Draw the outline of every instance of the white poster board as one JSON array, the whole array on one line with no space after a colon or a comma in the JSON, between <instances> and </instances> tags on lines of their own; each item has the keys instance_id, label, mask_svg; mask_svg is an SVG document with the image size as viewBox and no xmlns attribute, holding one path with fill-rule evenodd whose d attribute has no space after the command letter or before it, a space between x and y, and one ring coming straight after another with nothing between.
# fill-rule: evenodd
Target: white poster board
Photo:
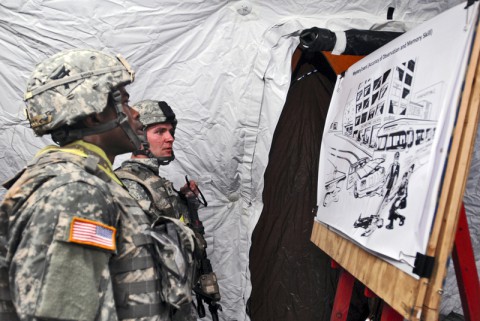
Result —
<instances>
[{"instance_id":1,"label":"white poster board","mask_svg":"<svg viewBox=\"0 0 480 321\"><path fill-rule=\"evenodd\" d=\"M478 17L478 3L466 9L464 4L455 7L403 35L351 66L337 81L327 117L320 155L318 190L318 213L316 219L336 230L346 237L393 263L411 275L417 253L424 254L434 218L443 171L448 152L471 43Z\"/></svg>"}]
</instances>

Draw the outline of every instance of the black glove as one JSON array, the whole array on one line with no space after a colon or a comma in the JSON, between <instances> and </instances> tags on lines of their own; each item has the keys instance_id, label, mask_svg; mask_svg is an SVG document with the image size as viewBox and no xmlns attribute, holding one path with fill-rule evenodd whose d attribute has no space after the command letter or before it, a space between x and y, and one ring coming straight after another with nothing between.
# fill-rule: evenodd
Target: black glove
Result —
<instances>
[{"instance_id":1,"label":"black glove","mask_svg":"<svg viewBox=\"0 0 480 321\"><path fill-rule=\"evenodd\" d=\"M336 43L336 37L335 33L327 29L314 27L312 28L303 30L300 35L300 44L301 48L306 50L315 52L320 51L332 51Z\"/></svg>"},{"instance_id":2,"label":"black glove","mask_svg":"<svg viewBox=\"0 0 480 321\"><path fill-rule=\"evenodd\" d=\"M465 9L466 9L470 6L474 4L475 1L479 1L477 0L467 0L467 3Z\"/></svg>"}]
</instances>

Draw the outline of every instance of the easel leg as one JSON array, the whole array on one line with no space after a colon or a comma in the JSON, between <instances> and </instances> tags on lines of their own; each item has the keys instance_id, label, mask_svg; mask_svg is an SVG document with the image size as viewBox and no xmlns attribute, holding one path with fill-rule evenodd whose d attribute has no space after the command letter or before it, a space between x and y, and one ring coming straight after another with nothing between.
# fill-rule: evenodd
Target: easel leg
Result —
<instances>
[{"instance_id":1,"label":"easel leg","mask_svg":"<svg viewBox=\"0 0 480 321\"><path fill-rule=\"evenodd\" d=\"M337 287L334 303L331 316L330 321L345 321L347 320L350 303L354 284L354 277L349 273L346 270L342 269ZM331 265L334 265L333 261Z\"/></svg>"},{"instance_id":2,"label":"easel leg","mask_svg":"<svg viewBox=\"0 0 480 321\"><path fill-rule=\"evenodd\" d=\"M355 278L349 273L342 268L338 283L330 321L345 321L347 320ZM402 321L404 320L403 316L393 309L387 303L383 302L383 305L381 317L381 321ZM377 295L367 288L365 288L365 295L368 297L374 297ZM341 268L336 262L332 261L332 268Z\"/></svg>"},{"instance_id":3,"label":"easel leg","mask_svg":"<svg viewBox=\"0 0 480 321\"><path fill-rule=\"evenodd\" d=\"M402 321L404 320L403 316L398 313L397 311L390 307L387 303L383 302L383 307L380 321Z\"/></svg>"},{"instance_id":4,"label":"easel leg","mask_svg":"<svg viewBox=\"0 0 480 321\"><path fill-rule=\"evenodd\" d=\"M403 321L404 319L402 315L392 308L386 303L382 300L381 303L382 312L381 313L381 317L380 321ZM375 293L368 288L366 286L364 292L365 296L369 298L373 298L377 297ZM374 315L378 313L374 311L373 311Z\"/></svg>"},{"instance_id":5,"label":"easel leg","mask_svg":"<svg viewBox=\"0 0 480 321\"><path fill-rule=\"evenodd\" d=\"M480 287L470 235L468 227L468 223L464 206L462 205L460 212L458 226L452 253L453 262L462 304L465 320L468 321L480 320Z\"/></svg>"},{"instance_id":6,"label":"easel leg","mask_svg":"<svg viewBox=\"0 0 480 321\"><path fill-rule=\"evenodd\" d=\"M464 206L462 205L460 212L458 226L453 249L452 256L465 319L467 321L480 321L480 283L475 263L475 259L469 231L468 227L468 223ZM347 319L355 278L349 273L342 268L337 288L330 321L346 321ZM403 316L393 309L387 303L383 302L381 321L403 321ZM365 294L368 298L376 295L367 288ZM336 262L332 261L332 268L341 268Z\"/></svg>"}]
</instances>

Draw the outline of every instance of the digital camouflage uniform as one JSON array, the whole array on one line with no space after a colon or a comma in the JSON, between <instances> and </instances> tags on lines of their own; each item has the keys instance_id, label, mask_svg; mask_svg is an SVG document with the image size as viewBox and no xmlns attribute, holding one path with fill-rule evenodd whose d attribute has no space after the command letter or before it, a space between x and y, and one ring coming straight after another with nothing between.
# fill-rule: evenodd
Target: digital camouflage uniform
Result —
<instances>
[{"instance_id":1,"label":"digital camouflage uniform","mask_svg":"<svg viewBox=\"0 0 480 321\"><path fill-rule=\"evenodd\" d=\"M143 211L122 186L111 170L111 164L102 150L81 140L61 148L51 147L43 150L27 167L25 171L9 190L1 207L0 215L1 237L8 240L6 261L10 269L10 292L20 319L47 318L62 320L115 320L120 319L169 320L168 309L160 300L158 273L154 266L149 248L152 239L142 233L149 224L149 220ZM83 244L72 238L72 225L75 218L83 219L95 226L105 226L113 230L113 248L101 247L97 244Z\"/></svg>"},{"instance_id":2,"label":"digital camouflage uniform","mask_svg":"<svg viewBox=\"0 0 480 321\"><path fill-rule=\"evenodd\" d=\"M141 159L130 159L122 163L121 168L116 170L117 175L122 181L127 188L131 196L136 199L146 213L148 213L150 221L153 222L162 216L172 217L172 218L184 220L188 210L186 203L173 188L173 184L169 181L159 175L159 163L157 159L153 158L143 158ZM186 305L175 311L173 315L173 320L192 321L197 320L196 308L192 305Z\"/></svg>"},{"instance_id":3,"label":"digital camouflage uniform","mask_svg":"<svg viewBox=\"0 0 480 321\"><path fill-rule=\"evenodd\" d=\"M106 132L120 127L137 149L141 141L130 125L128 116L124 111L122 87L134 81L134 72L121 56L115 57L99 51L87 49L74 49L60 52L37 64L28 82L25 97L27 118L33 131L39 136L49 134L61 147L51 146L40 151L24 170L4 186L9 189L0 207L0 321L21 320L128 320L157 321L169 319L169 310L162 301L160 293L160 271L154 261L152 234L148 234L149 219L112 171L111 164L105 152L97 146L83 141L82 137ZM92 127L80 122L90 115L104 112L108 107L115 111L116 117Z\"/></svg>"},{"instance_id":4,"label":"digital camouflage uniform","mask_svg":"<svg viewBox=\"0 0 480 321\"><path fill-rule=\"evenodd\" d=\"M146 145L143 149L136 152L142 154L149 158L134 158L123 162L122 166L116 172L131 194L148 214L152 223L163 217L170 217L188 223L188 208L184 197L174 190L172 183L159 175L159 166L167 164L174 159L173 152L171 156L165 157L157 157L151 153ZM173 137L177 121L174 113L166 102L151 100L145 100L135 104L133 108L139 113L141 123L144 125L144 130L145 142L147 139L147 127L154 124L165 123L173 124L171 134ZM172 312L174 310L173 320L197 320L196 310L192 304L186 304L178 305L173 302ZM181 281L177 278L173 277L169 274L167 284L176 284L175 289L183 288L184 293L191 292L196 277L192 275L189 279L191 283ZM193 233L191 229L187 227L181 222L176 222L183 226L182 229L187 229L186 232ZM190 200L197 209L199 204L196 198ZM163 296L168 296L168 292ZM173 295L174 300L177 296ZM191 300L191 296L187 299Z\"/></svg>"},{"instance_id":5,"label":"digital camouflage uniform","mask_svg":"<svg viewBox=\"0 0 480 321\"><path fill-rule=\"evenodd\" d=\"M115 172L122 180L129 192L149 215L153 223L159 216L166 216L179 219L187 214L188 209L185 203L174 189L172 183L159 175L159 163L157 159L153 158L140 158L136 159L130 159L123 162L120 169ZM134 175L129 178L129 174ZM141 185L138 180L142 181Z\"/></svg>"}]
</instances>

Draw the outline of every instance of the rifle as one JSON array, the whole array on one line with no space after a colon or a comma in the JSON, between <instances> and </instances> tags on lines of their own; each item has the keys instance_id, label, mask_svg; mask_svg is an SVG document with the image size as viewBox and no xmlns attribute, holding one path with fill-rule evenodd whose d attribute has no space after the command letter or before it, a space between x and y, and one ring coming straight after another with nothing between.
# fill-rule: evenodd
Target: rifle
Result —
<instances>
[{"instance_id":1,"label":"rifle","mask_svg":"<svg viewBox=\"0 0 480 321\"><path fill-rule=\"evenodd\" d=\"M218 284L215 272L213 272L212 266L206 252L207 244L204 238L205 230L203 225L199 218L197 209L198 207L198 202L202 203L206 208L207 204L202 192L197 188L203 200L203 202L196 198L191 197L189 198L185 197L188 209L188 225L194 232L198 241L194 253L198 268L199 277L193 288L197 301L197 311L200 318L202 318L206 316L204 305L204 301L207 305L212 317L212 321L218 321L218 310L222 311L222 307L218 303L221 298ZM188 187L191 185L186 174L185 178Z\"/></svg>"}]
</instances>

